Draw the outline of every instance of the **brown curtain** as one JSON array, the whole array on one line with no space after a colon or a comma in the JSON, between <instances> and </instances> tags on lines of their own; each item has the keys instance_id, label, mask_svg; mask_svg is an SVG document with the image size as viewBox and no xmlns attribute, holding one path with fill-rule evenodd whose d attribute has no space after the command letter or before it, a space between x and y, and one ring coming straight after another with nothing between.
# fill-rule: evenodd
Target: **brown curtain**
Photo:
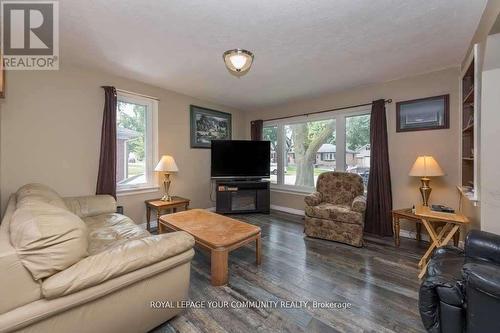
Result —
<instances>
[{"instance_id":1,"label":"brown curtain","mask_svg":"<svg viewBox=\"0 0 500 333\"><path fill-rule=\"evenodd\" d=\"M117 99L116 88L109 86L103 87L105 94L105 100L101 136L101 141L99 167L97 183L96 194L109 194L116 198L116 141L117 137L116 132L116 117Z\"/></svg>"},{"instance_id":2,"label":"brown curtain","mask_svg":"<svg viewBox=\"0 0 500 333\"><path fill-rule=\"evenodd\" d=\"M367 204L365 220L365 232L375 234L381 236L393 236L391 216L392 204L391 182L389 161L387 127L386 119L385 100L381 99L373 102L372 107L370 129L370 143L371 147L370 162L370 169L367 196Z\"/></svg>"},{"instance_id":3,"label":"brown curtain","mask_svg":"<svg viewBox=\"0 0 500 333\"><path fill-rule=\"evenodd\" d=\"M251 121L251 140L256 141L260 141L262 140L263 126L263 120L253 120L255 121Z\"/></svg>"}]
</instances>

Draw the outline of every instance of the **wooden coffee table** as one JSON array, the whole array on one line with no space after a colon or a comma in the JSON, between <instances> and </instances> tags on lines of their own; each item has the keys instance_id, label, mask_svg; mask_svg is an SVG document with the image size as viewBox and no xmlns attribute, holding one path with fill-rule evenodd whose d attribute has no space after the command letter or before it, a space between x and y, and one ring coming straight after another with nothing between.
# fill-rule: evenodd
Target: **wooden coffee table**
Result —
<instances>
[{"instance_id":1,"label":"wooden coffee table","mask_svg":"<svg viewBox=\"0 0 500 333\"><path fill-rule=\"evenodd\" d=\"M261 229L259 227L224 216L201 209L195 209L161 216L159 221L159 233L170 231L184 231L192 235L195 239L196 245L210 252L211 256L211 284L215 286L219 286L227 284L228 280L228 256L229 252L251 242L255 241L256 245L256 262L258 266L261 262Z\"/></svg>"}]
</instances>

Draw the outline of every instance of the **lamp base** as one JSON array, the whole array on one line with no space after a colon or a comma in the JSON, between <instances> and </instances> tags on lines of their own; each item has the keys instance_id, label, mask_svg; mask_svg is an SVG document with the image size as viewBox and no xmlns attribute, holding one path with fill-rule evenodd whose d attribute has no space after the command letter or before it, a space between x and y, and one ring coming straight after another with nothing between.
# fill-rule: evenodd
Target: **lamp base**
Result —
<instances>
[{"instance_id":1,"label":"lamp base","mask_svg":"<svg viewBox=\"0 0 500 333\"><path fill-rule=\"evenodd\" d=\"M172 201L172 198L169 193L170 191L171 180L170 179L170 174L165 172L164 177L163 185L164 189L164 194L162 198L160 199L163 201Z\"/></svg>"},{"instance_id":2,"label":"lamp base","mask_svg":"<svg viewBox=\"0 0 500 333\"><path fill-rule=\"evenodd\" d=\"M421 178L421 184L420 191L422 198L423 202L423 206L428 206L430 194L431 194L432 189L429 185L430 179L425 177Z\"/></svg>"},{"instance_id":3,"label":"lamp base","mask_svg":"<svg viewBox=\"0 0 500 333\"><path fill-rule=\"evenodd\" d=\"M172 197L168 195L164 195L161 199L163 201L173 201Z\"/></svg>"}]
</instances>

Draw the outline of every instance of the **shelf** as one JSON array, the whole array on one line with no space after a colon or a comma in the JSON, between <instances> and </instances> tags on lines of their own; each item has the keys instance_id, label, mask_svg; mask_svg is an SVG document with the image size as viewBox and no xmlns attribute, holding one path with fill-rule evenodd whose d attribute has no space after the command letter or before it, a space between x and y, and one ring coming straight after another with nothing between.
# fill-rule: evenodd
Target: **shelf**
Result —
<instances>
[{"instance_id":1,"label":"shelf","mask_svg":"<svg viewBox=\"0 0 500 333\"><path fill-rule=\"evenodd\" d=\"M475 193L466 188L462 187L464 186L457 185L457 189L462 197L466 198L467 199L472 202L474 206L478 206L477 205L479 201Z\"/></svg>"},{"instance_id":2,"label":"shelf","mask_svg":"<svg viewBox=\"0 0 500 333\"><path fill-rule=\"evenodd\" d=\"M463 103L466 104L466 103L469 104L473 101L474 93L474 87L472 87L467 94L466 93L463 99Z\"/></svg>"},{"instance_id":3,"label":"shelf","mask_svg":"<svg viewBox=\"0 0 500 333\"><path fill-rule=\"evenodd\" d=\"M474 157L462 157L462 160L473 161L474 161Z\"/></svg>"}]
</instances>

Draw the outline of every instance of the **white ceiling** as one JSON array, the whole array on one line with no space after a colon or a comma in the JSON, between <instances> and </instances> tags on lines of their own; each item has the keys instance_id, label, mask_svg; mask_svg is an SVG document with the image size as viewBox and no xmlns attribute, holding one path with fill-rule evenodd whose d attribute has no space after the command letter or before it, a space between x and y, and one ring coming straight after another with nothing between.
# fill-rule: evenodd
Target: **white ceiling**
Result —
<instances>
[{"instance_id":1,"label":"white ceiling","mask_svg":"<svg viewBox=\"0 0 500 333\"><path fill-rule=\"evenodd\" d=\"M60 0L61 62L80 64L141 81L196 97L247 110L313 97L361 85L386 81L458 65L463 58L487 0L226 0ZM234 48L245 48L255 53L254 66L246 76L238 79L228 73L222 60L222 52Z\"/></svg>"}]
</instances>

